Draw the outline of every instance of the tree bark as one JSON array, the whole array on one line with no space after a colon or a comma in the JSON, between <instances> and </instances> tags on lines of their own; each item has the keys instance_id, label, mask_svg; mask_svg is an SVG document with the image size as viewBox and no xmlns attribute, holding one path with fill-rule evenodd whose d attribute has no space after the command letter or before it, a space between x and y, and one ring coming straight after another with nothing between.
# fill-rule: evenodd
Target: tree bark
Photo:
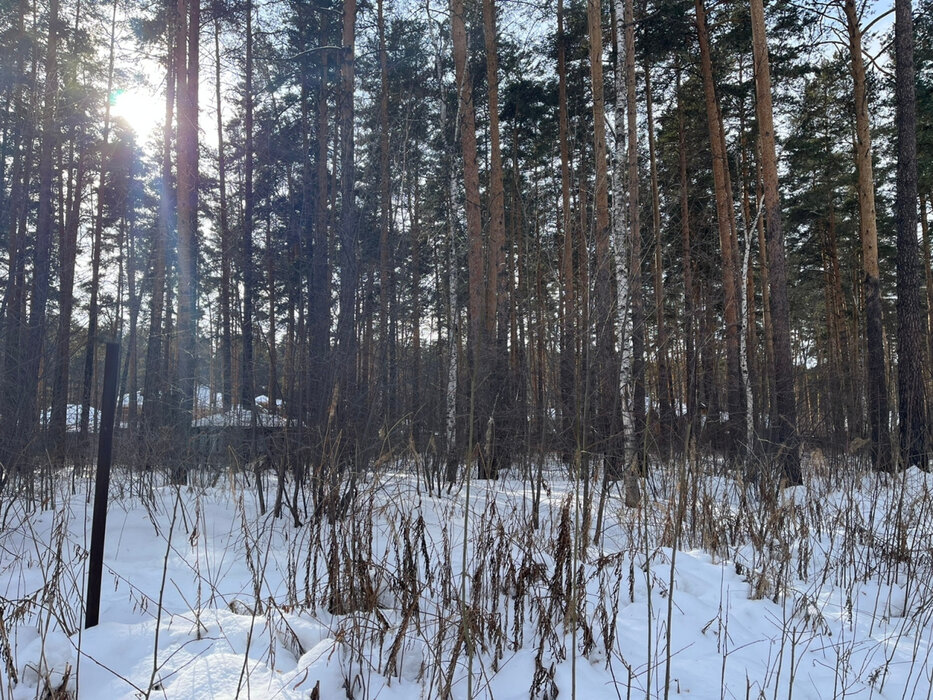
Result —
<instances>
[{"instance_id":1,"label":"tree bark","mask_svg":"<svg viewBox=\"0 0 933 700\"><path fill-rule=\"evenodd\" d=\"M488 372L485 362L485 281L483 238L481 217L474 105L472 95L472 80L467 63L467 43L464 5L462 0L451 0L450 7L456 83L459 99L460 135L463 164L468 252L469 295L468 302L468 343L470 351L471 395L482 396ZM485 434L482 402L470 402L479 405L479 410L471 411L475 427L474 436Z\"/></svg>"},{"instance_id":2,"label":"tree bark","mask_svg":"<svg viewBox=\"0 0 933 700\"><path fill-rule=\"evenodd\" d=\"M233 375L231 309L232 263L226 183L226 160L224 150L224 142L222 108L220 36L220 22L219 14L215 17L214 27L216 109L218 148L219 227L221 262L221 276L219 294L221 318L221 338L220 347L222 396L224 410L229 409L233 402Z\"/></svg>"},{"instance_id":3,"label":"tree bark","mask_svg":"<svg viewBox=\"0 0 933 700\"><path fill-rule=\"evenodd\" d=\"M872 447L872 459L876 469L887 470L892 467L892 460L888 417L889 413L883 338L883 328L878 251L878 239L875 208L871 140L864 61L862 56L861 31L859 26L855 0L844 0L844 10L846 17L854 91L856 125L856 156L857 182L863 274L863 287L867 333L868 370L867 375L867 398Z\"/></svg>"},{"instance_id":4,"label":"tree bark","mask_svg":"<svg viewBox=\"0 0 933 700\"><path fill-rule=\"evenodd\" d=\"M698 395L697 372L697 354L694 318L697 306L696 291L694 283L688 185L685 118L682 96L681 71L679 62L676 69L676 87L678 122L678 152L680 184L679 190L684 288L684 336L686 365L685 369L686 375L685 387L686 391L686 419L684 447L686 453L690 455L697 436L697 403Z\"/></svg>"},{"instance_id":5,"label":"tree bark","mask_svg":"<svg viewBox=\"0 0 933 700\"><path fill-rule=\"evenodd\" d=\"M654 243L654 254L653 265L656 330L656 347L658 391L660 414L659 450L663 458L668 457L673 426L672 389L668 351L668 336L665 317L665 301L663 247L661 223L661 212L654 126L653 95L649 66L645 63L645 80L652 205L652 223Z\"/></svg>"},{"instance_id":6,"label":"tree bark","mask_svg":"<svg viewBox=\"0 0 933 700\"><path fill-rule=\"evenodd\" d=\"M917 119L916 110L913 25L911 0L895 0L895 77L897 140L896 215L897 241L897 294L898 340L897 345L900 448L900 467L905 468L916 466L926 470L928 466L926 424L927 420L924 378L925 356L923 299L921 293L923 278L920 246L917 235L917 163L916 140Z\"/></svg>"},{"instance_id":7,"label":"tree bark","mask_svg":"<svg viewBox=\"0 0 933 700\"><path fill-rule=\"evenodd\" d=\"M728 164L719 105L715 89L705 11L703 0L695 0L702 80L704 87L706 110L710 139L718 227L723 264L722 268L727 359L727 380L730 440L729 447L730 454L737 455L738 443L743 437L744 409L742 399L743 392L740 365L740 346L741 320L739 316L740 294L736 282L735 250L733 244L733 200L729 181Z\"/></svg>"},{"instance_id":8,"label":"tree bark","mask_svg":"<svg viewBox=\"0 0 933 700\"><path fill-rule=\"evenodd\" d=\"M25 465L21 450L26 447L35 430L38 414L38 403L40 375L40 364L46 327L46 308L49 292L50 261L54 223L53 200L53 183L54 177L53 158L58 139L56 135L59 128L55 122L58 93L58 64L59 0L49 0L49 23L45 65L46 75L39 157L39 186L35 244L33 254L33 278L31 288L32 295L29 311L29 322L23 359L27 368L22 388L24 399L14 439L20 449L13 456L13 464L22 469Z\"/></svg>"},{"instance_id":9,"label":"tree bark","mask_svg":"<svg viewBox=\"0 0 933 700\"><path fill-rule=\"evenodd\" d=\"M561 396L562 438L561 442L565 455L568 459L576 444L577 403L575 397L577 379L575 375L576 365L576 314L574 256L574 235L571 205L571 183L567 93L567 71L566 62L567 40L564 30L564 0L558 0L557 11L557 52L559 140L561 171L561 228L562 240L560 264L561 313L560 389Z\"/></svg>"},{"instance_id":10,"label":"tree bark","mask_svg":"<svg viewBox=\"0 0 933 700\"><path fill-rule=\"evenodd\" d=\"M391 185L389 167L389 125L388 64L385 33L384 0L377 0L377 22L379 49L380 87L379 112L379 242L380 277L379 292L380 297L379 328L379 394L383 408L382 413L382 421L393 421L391 406L394 388L390 387L390 328L389 317L390 291L393 285L390 255L390 203ZM382 426L388 431L389 425Z\"/></svg>"},{"instance_id":11,"label":"tree bark","mask_svg":"<svg viewBox=\"0 0 933 700\"><path fill-rule=\"evenodd\" d=\"M640 214L640 190L639 186L635 46L634 32L635 26L633 0L624 0L624 64L626 96L627 138L627 171L629 243L629 269L632 358L632 401L631 408L634 418L634 432L625 438L634 438L635 455L639 470L645 470L646 448L645 440L646 420L645 344L645 317L642 293L642 240Z\"/></svg>"},{"instance_id":12,"label":"tree bark","mask_svg":"<svg viewBox=\"0 0 933 700\"><path fill-rule=\"evenodd\" d=\"M178 217L178 328L177 359L179 426L186 431L191 426L196 370L196 331L197 321L196 290L198 175L198 105L200 0L178 0L179 20L181 30L176 47L178 54L176 78L178 85L176 93L177 107L177 136L176 149L178 184L177 207ZM173 478L182 478L182 472L177 472Z\"/></svg>"},{"instance_id":13,"label":"tree bark","mask_svg":"<svg viewBox=\"0 0 933 700\"><path fill-rule=\"evenodd\" d=\"M509 464L507 421L511 406L508 358L509 311L508 306L509 282L506 268L505 205L499 123L497 34L495 0L483 0L483 15L485 43L490 142L489 167L489 224L486 275L486 297L485 322L490 356L489 367L491 374L489 385L490 432L491 444L486 446L485 461L489 467L487 476L496 477L500 466Z\"/></svg>"},{"instance_id":14,"label":"tree bark","mask_svg":"<svg viewBox=\"0 0 933 700\"><path fill-rule=\"evenodd\" d=\"M329 136L330 132L327 89L328 59L325 53L321 58L316 117L316 169L314 179L314 212L312 236L311 271L309 290L309 324L310 340L309 344L311 384L310 390L311 426L323 429L326 410L330 402L329 389L328 362L330 353L331 299L331 281L329 241L330 211L330 195L332 191L328 169ZM321 23L325 22L325 13L321 12Z\"/></svg>"},{"instance_id":15,"label":"tree bark","mask_svg":"<svg viewBox=\"0 0 933 700\"><path fill-rule=\"evenodd\" d=\"M150 324L147 342L144 387L143 420L148 431L153 432L164 420L165 385L166 375L162 364L163 350L163 326L167 296L166 281L168 242L172 226L173 189L171 156L172 132L176 90L175 75L177 68L175 60L174 42L178 40L178 30L175 22L171 22L168 29L167 46L166 96L162 142L161 167L161 192L158 221L152 246L152 287L150 307Z\"/></svg>"},{"instance_id":16,"label":"tree bark","mask_svg":"<svg viewBox=\"0 0 933 700\"><path fill-rule=\"evenodd\" d=\"M358 215L355 194L356 181L354 127L355 53L355 25L357 9L356 0L344 0L341 41L343 56L340 68L341 83L339 95L340 165L341 218L339 223L341 272L339 290L339 310L337 322L337 344L340 355L337 380L334 389L338 407L341 427L348 426L353 419L351 412L355 409L356 374L358 358L356 336L356 295L359 278L358 249Z\"/></svg>"},{"instance_id":17,"label":"tree bark","mask_svg":"<svg viewBox=\"0 0 933 700\"><path fill-rule=\"evenodd\" d=\"M770 293L772 321L774 328L775 375L777 423L774 436L778 451L778 462L784 483L792 486L802 482L800 467L800 444L797 428L796 400L794 393L794 371L790 338L790 320L781 212L772 106L770 73L763 6L762 0L750 0L751 9L756 92L756 110L758 119L760 151L764 184L764 200L770 272Z\"/></svg>"},{"instance_id":18,"label":"tree bark","mask_svg":"<svg viewBox=\"0 0 933 700\"><path fill-rule=\"evenodd\" d=\"M593 283L593 307L596 343L594 361L597 403L598 409L594 421L595 435L598 442L591 447L604 455L606 475L611 478L622 478L624 471L616 445L616 422L614 417L618 409L619 378L615 355L614 309L611 295L609 193L602 55L603 51L601 1L587 0L587 17L591 84L593 99L594 194L594 207L595 279Z\"/></svg>"},{"instance_id":19,"label":"tree bark","mask_svg":"<svg viewBox=\"0 0 933 700\"><path fill-rule=\"evenodd\" d=\"M243 97L244 113L244 183L242 237L242 254L241 267L243 279L243 314L242 329L243 343L241 359L240 405L252 411L256 394L254 384L254 309L256 292L253 244L254 211L255 207L253 182L254 168L254 147L253 132L254 128L253 65L252 0L247 0L245 10L246 14L245 29L246 33L244 89Z\"/></svg>"}]
</instances>

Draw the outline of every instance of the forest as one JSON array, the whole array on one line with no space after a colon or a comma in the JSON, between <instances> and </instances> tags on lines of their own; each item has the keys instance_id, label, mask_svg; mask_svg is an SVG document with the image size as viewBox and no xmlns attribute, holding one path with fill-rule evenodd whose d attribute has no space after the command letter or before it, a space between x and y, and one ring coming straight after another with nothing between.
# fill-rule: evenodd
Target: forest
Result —
<instances>
[{"instance_id":1,"label":"forest","mask_svg":"<svg viewBox=\"0 0 933 700\"><path fill-rule=\"evenodd\" d=\"M711 671L686 693L708 697L833 696L891 681L904 697L933 679L916 649L933 641L928 547L933 371L933 273L929 225L933 203L933 2L929 0L422 0L0 0L0 540L0 595L0 685L14 697L76 697L80 658L84 519L74 504L90 500L102 418L105 343L120 343L114 454L119 503L152 524L159 544L151 593L131 587L132 613L159 610L143 637L151 669L112 672L130 686L97 685L103 697L158 694L188 672L164 644L170 580L208 562L198 544L208 510L241 536L223 545L249 564L239 598L201 601L204 572L175 589L202 642L202 610L252 620L230 642L243 667L235 684L175 685L173 697L233 697L250 691L254 628L264 627L271 689L276 643L307 673L309 648L359 635L311 686L269 691L269 697L453 697L511 697L497 674L504 647L522 656L520 697L553 698L589 687L578 673L577 656L608 667L615 697L674 695L672 632L681 556L711 556L697 580L719 587L722 570L781 613L778 660L727 671L728 612ZM795 646L837 628L809 585L832 578L852 624L852 600L875 596L870 618L902 622L882 672L868 661L852 672L876 625L826 665L835 671L802 687L795 678ZM634 664L619 622L619 595L641 603L645 658ZM12 574L23 541L44 542L34 594L27 573ZM39 656L22 665L13 642L38 626ZM171 557L183 526L194 554L176 571ZM889 670L902 645L913 646L909 672ZM46 651L54 646L67 660L55 668ZM416 672L401 658L422 648Z\"/></svg>"},{"instance_id":2,"label":"forest","mask_svg":"<svg viewBox=\"0 0 933 700\"><path fill-rule=\"evenodd\" d=\"M2 16L1 228L5 246L1 309L3 482L32 471L38 456L62 463L95 429L105 339L122 342L122 425L161 461L184 462L183 436L200 416L240 409L249 423L257 401L287 424L294 443L358 469L403 452L424 456L440 478L455 478L458 466L475 460L482 477L541 452L605 464L608 477L634 473L689 447L757 461L789 484L800 483L800 447L867 452L878 469L926 464L930 335L929 165L932 28L925 5L904 35L916 47L897 53L892 8L866 8L856 3L744 5L677 2L440 7L294 3L101 3L7 3ZM159 91L142 108L163 112L160 127L143 134L110 110L127 88L146 79Z\"/></svg>"}]
</instances>

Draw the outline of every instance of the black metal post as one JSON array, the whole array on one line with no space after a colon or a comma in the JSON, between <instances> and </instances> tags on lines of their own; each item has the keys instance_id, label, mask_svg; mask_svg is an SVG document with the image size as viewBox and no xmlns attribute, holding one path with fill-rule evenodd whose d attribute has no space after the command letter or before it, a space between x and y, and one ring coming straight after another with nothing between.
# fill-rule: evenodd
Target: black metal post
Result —
<instances>
[{"instance_id":1,"label":"black metal post","mask_svg":"<svg viewBox=\"0 0 933 700\"><path fill-rule=\"evenodd\" d=\"M118 383L120 343L107 341L106 346L103 393L102 400L102 417L99 428L99 440L95 494L91 534L90 555L86 602L86 629L97 625L99 621L100 601L103 566L107 503L111 468L113 435Z\"/></svg>"}]
</instances>

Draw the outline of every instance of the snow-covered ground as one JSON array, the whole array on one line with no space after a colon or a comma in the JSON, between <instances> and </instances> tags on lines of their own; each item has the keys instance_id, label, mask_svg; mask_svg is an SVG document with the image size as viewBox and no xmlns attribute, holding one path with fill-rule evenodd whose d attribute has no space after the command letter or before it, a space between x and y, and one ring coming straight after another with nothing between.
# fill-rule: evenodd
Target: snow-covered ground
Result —
<instances>
[{"instance_id":1,"label":"snow-covered ground","mask_svg":"<svg viewBox=\"0 0 933 700\"><path fill-rule=\"evenodd\" d=\"M83 699L151 698L555 698L829 698L833 697L930 698L933 682L932 476L914 470L895 476L810 467L806 483L770 503L707 465L707 474L660 471L653 476L641 509L626 509L614 490L605 504L604 534L598 544L582 541L584 490L556 468L543 470L539 527L532 527L533 484L514 474L495 482L460 483L452 493L430 494L411 472L382 472L361 479L355 498L341 501L346 513L330 524L327 504L299 494L299 527L287 509L279 519L258 513L257 486L232 473L198 474L188 489L152 484L153 476L116 472L112 483L100 625L81 631L93 484L63 477L41 508L26 509L24 499L3 499L0 539L0 698L45 698L46 689L63 688ZM271 476L263 485L266 504L274 501L276 485Z\"/></svg>"}]
</instances>

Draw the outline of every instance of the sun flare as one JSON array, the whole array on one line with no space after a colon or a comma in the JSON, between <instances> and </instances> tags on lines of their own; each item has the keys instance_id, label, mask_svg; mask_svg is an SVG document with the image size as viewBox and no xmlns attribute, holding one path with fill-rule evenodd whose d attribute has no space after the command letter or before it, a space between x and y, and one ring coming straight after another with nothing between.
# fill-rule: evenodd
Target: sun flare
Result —
<instances>
[{"instance_id":1,"label":"sun flare","mask_svg":"<svg viewBox=\"0 0 933 700\"><path fill-rule=\"evenodd\" d=\"M144 138L151 134L160 122L164 107L162 100L156 95L144 89L137 87L131 87L126 89L116 90L111 94L111 117L123 119L138 136Z\"/></svg>"}]
</instances>

